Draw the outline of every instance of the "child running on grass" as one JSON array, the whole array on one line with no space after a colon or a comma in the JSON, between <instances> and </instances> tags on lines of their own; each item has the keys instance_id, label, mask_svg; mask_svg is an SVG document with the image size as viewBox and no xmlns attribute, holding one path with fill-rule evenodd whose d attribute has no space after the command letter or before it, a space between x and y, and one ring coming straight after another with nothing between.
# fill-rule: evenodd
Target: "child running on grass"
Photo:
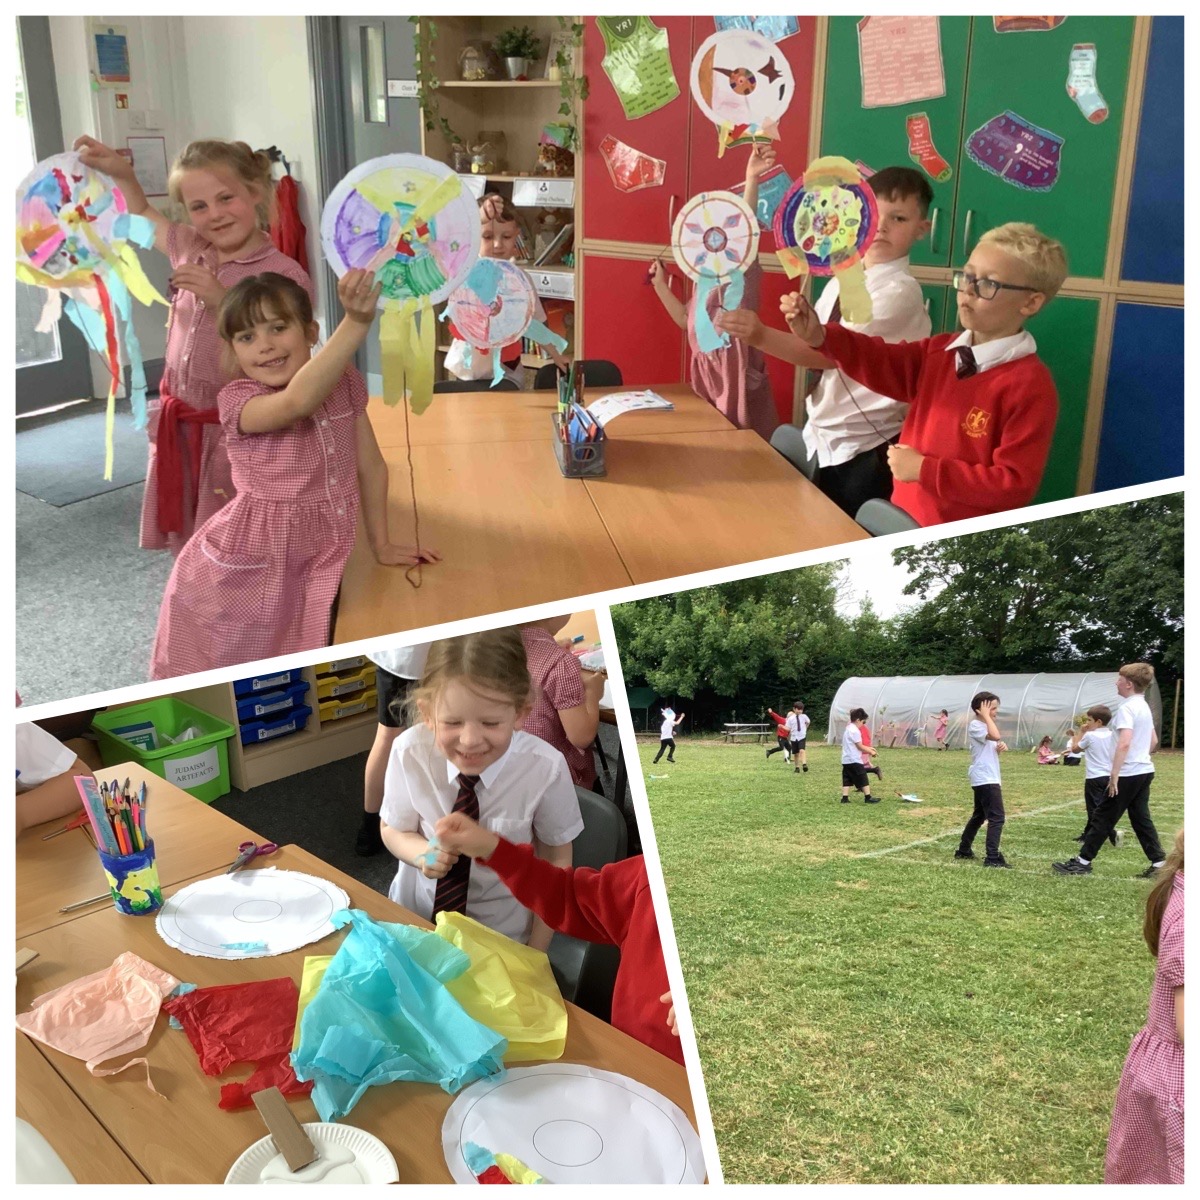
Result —
<instances>
[{"instance_id":1,"label":"child running on grass","mask_svg":"<svg viewBox=\"0 0 1200 1200\"><path fill-rule=\"evenodd\" d=\"M1000 852L1000 840L1005 819L998 752L1009 749L1002 740L995 720L1000 699L991 692L979 692L972 698L971 707L974 717L969 723L967 733L972 759L968 774L974 796L974 810L963 831L955 859L975 859L972 845L979 828L987 822L985 867L1006 868L1010 866Z\"/></svg>"},{"instance_id":2,"label":"child running on grass","mask_svg":"<svg viewBox=\"0 0 1200 1200\"><path fill-rule=\"evenodd\" d=\"M1184 1184L1184 833L1181 827L1174 846L1147 901L1143 933L1157 964L1147 1022L1134 1038L1123 1068L1117 1093L1107 1147L1104 1182L1108 1184Z\"/></svg>"},{"instance_id":3,"label":"child running on grass","mask_svg":"<svg viewBox=\"0 0 1200 1200\"><path fill-rule=\"evenodd\" d=\"M862 754L862 763L867 774L875 774L881 783L883 779L881 768L876 761L873 765L871 756L878 752L872 751L872 736L868 725L864 724L861 731L863 749Z\"/></svg>"},{"instance_id":4,"label":"child running on grass","mask_svg":"<svg viewBox=\"0 0 1200 1200\"><path fill-rule=\"evenodd\" d=\"M766 750L766 756L768 760L774 753L783 752L785 757L785 764L791 762L790 740L786 717L780 715L768 708L767 713L776 723L777 746Z\"/></svg>"},{"instance_id":5,"label":"child running on grass","mask_svg":"<svg viewBox=\"0 0 1200 1200\"><path fill-rule=\"evenodd\" d=\"M671 707L667 706L661 710L662 720L660 728L660 746L658 752L653 761L656 764L666 751L668 756L667 761L673 763L676 745L672 733L683 720L685 714L676 715Z\"/></svg>"},{"instance_id":6,"label":"child running on grass","mask_svg":"<svg viewBox=\"0 0 1200 1200\"><path fill-rule=\"evenodd\" d=\"M872 796L866 771L863 765L864 758L875 756L877 752L863 741L868 715L865 710L859 707L851 710L842 741L842 788L841 803L850 803L849 792L852 786L864 793L864 804L879 803L878 798Z\"/></svg>"},{"instance_id":7,"label":"child running on grass","mask_svg":"<svg viewBox=\"0 0 1200 1200\"><path fill-rule=\"evenodd\" d=\"M1115 735L1108 727L1112 718L1111 710L1106 705L1097 705L1087 710L1081 738L1076 742L1073 730L1070 747L1082 754L1085 767L1085 782L1084 795L1086 815L1085 830L1074 840L1083 843L1092 827L1094 813L1104 798L1111 772L1116 743ZM1114 828L1108 837L1114 847L1119 846L1122 836L1120 831Z\"/></svg>"}]
</instances>

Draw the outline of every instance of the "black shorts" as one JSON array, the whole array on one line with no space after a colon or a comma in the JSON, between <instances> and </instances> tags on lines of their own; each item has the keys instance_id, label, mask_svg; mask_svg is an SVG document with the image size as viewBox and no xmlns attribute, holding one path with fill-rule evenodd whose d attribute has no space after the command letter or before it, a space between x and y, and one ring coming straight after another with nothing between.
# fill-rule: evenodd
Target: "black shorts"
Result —
<instances>
[{"instance_id":1,"label":"black shorts","mask_svg":"<svg viewBox=\"0 0 1200 1200\"><path fill-rule=\"evenodd\" d=\"M842 783L843 787L852 786L861 791L869 786L865 767L860 763L842 763Z\"/></svg>"},{"instance_id":2,"label":"black shorts","mask_svg":"<svg viewBox=\"0 0 1200 1200\"><path fill-rule=\"evenodd\" d=\"M376 664L377 711L379 724L388 728L403 729L407 727L407 715L405 708L409 692L416 682L393 674Z\"/></svg>"},{"instance_id":3,"label":"black shorts","mask_svg":"<svg viewBox=\"0 0 1200 1200\"><path fill-rule=\"evenodd\" d=\"M806 749L806 737L804 738L790 740L790 748L793 753Z\"/></svg>"}]
</instances>

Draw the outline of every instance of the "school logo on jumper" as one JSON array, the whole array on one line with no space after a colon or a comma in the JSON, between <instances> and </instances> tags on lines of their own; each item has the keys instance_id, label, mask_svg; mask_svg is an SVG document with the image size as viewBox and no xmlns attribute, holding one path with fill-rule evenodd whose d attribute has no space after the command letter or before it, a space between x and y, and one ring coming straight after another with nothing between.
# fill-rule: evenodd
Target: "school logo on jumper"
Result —
<instances>
[{"instance_id":1,"label":"school logo on jumper","mask_svg":"<svg viewBox=\"0 0 1200 1200\"><path fill-rule=\"evenodd\" d=\"M991 414L974 406L969 412L962 424L963 431L970 437L977 438L986 436Z\"/></svg>"}]
</instances>

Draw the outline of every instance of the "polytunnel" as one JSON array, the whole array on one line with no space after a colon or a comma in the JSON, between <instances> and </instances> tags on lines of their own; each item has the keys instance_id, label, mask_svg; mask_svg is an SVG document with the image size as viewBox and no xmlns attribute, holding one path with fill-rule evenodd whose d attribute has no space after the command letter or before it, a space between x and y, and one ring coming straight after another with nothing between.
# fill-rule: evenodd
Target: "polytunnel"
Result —
<instances>
[{"instance_id":1,"label":"polytunnel","mask_svg":"<svg viewBox=\"0 0 1200 1200\"><path fill-rule=\"evenodd\" d=\"M1048 734L1059 751L1064 747L1066 733L1089 707L1104 703L1115 713L1123 701L1116 689L1116 670L1110 672L966 675L901 677L850 677L840 685L830 708L827 741L840 742L851 708L865 708L876 746L936 747L934 732L941 709L948 710L947 746L966 749L966 726L971 718L970 701L977 692L990 691L1000 697L997 723L1002 738L1012 749L1030 749ZM1157 681L1145 693L1157 730L1161 731L1162 705Z\"/></svg>"}]
</instances>

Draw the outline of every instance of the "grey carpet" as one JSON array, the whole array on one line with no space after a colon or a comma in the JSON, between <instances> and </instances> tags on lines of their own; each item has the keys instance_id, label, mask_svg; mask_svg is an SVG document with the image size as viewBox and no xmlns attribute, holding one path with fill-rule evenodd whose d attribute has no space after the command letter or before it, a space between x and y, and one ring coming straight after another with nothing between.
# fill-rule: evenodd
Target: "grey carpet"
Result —
<instances>
[{"instance_id":1,"label":"grey carpet","mask_svg":"<svg viewBox=\"0 0 1200 1200\"><path fill-rule=\"evenodd\" d=\"M137 540L143 485L137 483L60 509L18 492L16 496L16 684L26 703L43 703L143 682L148 678L148 666L159 605L173 561L169 553L139 550Z\"/></svg>"},{"instance_id":2,"label":"grey carpet","mask_svg":"<svg viewBox=\"0 0 1200 1200\"><path fill-rule=\"evenodd\" d=\"M113 480L103 480L105 445L105 401L96 401L41 416L23 418L16 423L16 490L60 508L144 481L147 467L147 433L134 429L127 401L119 401L114 428L114 459Z\"/></svg>"}]
</instances>

